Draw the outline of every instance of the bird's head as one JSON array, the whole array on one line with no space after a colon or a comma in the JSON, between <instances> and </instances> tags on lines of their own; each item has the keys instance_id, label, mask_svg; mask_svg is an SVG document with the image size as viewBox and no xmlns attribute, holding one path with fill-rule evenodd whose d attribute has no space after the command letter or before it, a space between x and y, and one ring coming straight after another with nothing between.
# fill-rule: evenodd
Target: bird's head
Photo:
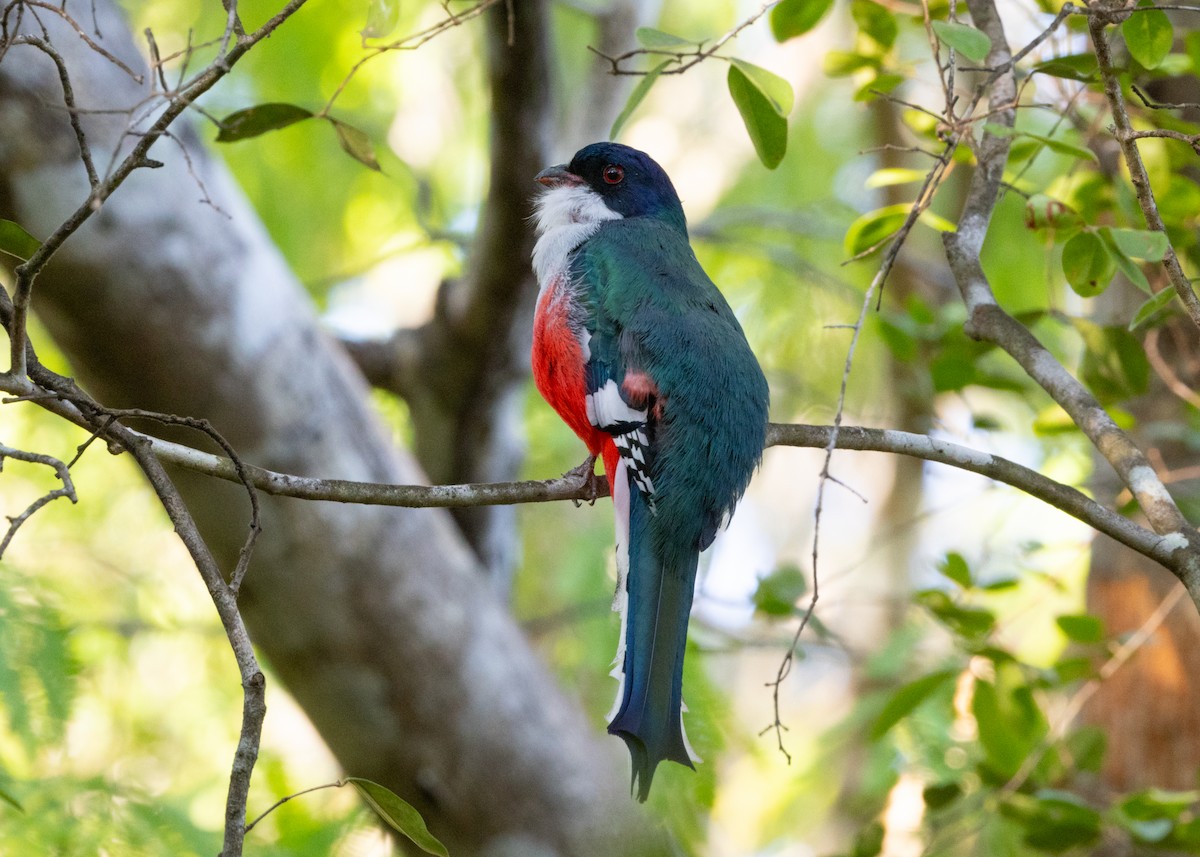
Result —
<instances>
[{"instance_id":1,"label":"bird's head","mask_svg":"<svg viewBox=\"0 0 1200 857\"><path fill-rule=\"evenodd\" d=\"M535 180L549 190L543 195L543 207L549 204L551 198L560 195L563 201L571 200L572 218L579 222L639 217L657 218L674 224L686 232L686 223L679 197L664 170L644 152L616 143L602 142L589 145L578 151L569 164L552 166L539 173Z\"/></svg>"}]
</instances>

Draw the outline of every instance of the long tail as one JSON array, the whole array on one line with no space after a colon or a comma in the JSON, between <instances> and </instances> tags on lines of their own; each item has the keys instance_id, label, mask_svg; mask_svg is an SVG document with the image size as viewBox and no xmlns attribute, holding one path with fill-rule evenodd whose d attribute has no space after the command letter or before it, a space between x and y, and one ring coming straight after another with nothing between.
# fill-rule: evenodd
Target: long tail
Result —
<instances>
[{"instance_id":1,"label":"long tail","mask_svg":"<svg viewBox=\"0 0 1200 857\"><path fill-rule=\"evenodd\" d=\"M622 609L622 642L618 650L615 674L621 679L616 709L607 730L625 740L633 760L633 783L640 801L646 801L657 764L667 759L693 768L694 757L682 726L682 676L687 630L699 554L698 549L683 552L683 556L665 564L656 554L652 528L655 519L639 490L630 488L624 465L618 465L613 494L618 520L619 579L616 608ZM622 519L627 504L629 528L623 533Z\"/></svg>"}]
</instances>

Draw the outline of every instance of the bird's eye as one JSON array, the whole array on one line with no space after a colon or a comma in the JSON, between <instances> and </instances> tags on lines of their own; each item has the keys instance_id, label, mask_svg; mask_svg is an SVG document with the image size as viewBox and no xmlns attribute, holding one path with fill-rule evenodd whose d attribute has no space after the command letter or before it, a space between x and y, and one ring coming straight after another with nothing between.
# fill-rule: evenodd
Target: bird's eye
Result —
<instances>
[{"instance_id":1,"label":"bird's eye","mask_svg":"<svg viewBox=\"0 0 1200 857\"><path fill-rule=\"evenodd\" d=\"M611 185L615 185L621 182L624 177L624 172L623 168L617 165L607 165L602 172L603 181Z\"/></svg>"}]
</instances>

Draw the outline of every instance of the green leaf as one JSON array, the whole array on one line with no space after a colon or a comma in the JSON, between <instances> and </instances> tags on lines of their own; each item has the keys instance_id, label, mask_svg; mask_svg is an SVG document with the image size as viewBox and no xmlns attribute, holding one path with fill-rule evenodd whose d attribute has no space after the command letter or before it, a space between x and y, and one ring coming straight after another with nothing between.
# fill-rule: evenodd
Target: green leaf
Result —
<instances>
[{"instance_id":1,"label":"green leaf","mask_svg":"<svg viewBox=\"0 0 1200 857\"><path fill-rule=\"evenodd\" d=\"M3 789L0 789L0 800L10 805L20 812L24 813L25 811L23 807L16 798Z\"/></svg>"},{"instance_id":2,"label":"green leaf","mask_svg":"<svg viewBox=\"0 0 1200 857\"><path fill-rule=\"evenodd\" d=\"M885 833L883 825L878 821L873 821L867 825L856 835L854 845L849 857L876 857L882 852Z\"/></svg>"},{"instance_id":3,"label":"green leaf","mask_svg":"<svg viewBox=\"0 0 1200 857\"><path fill-rule=\"evenodd\" d=\"M759 159L769 169L776 169L786 153L787 143L787 120L779 112L768 97L752 82L737 64L731 64L727 77L730 94L739 111Z\"/></svg>"},{"instance_id":4,"label":"green leaf","mask_svg":"<svg viewBox=\"0 0 1200 857\"><path fill-rule=\"evenodd\" d=\"M1153 8L1151 3L1144 2L1139 4L1139 9L1120 25L1121 32L1131 56L1146 69L1153 69L1160 65L1170 52L1174 39L1174 31L1170 20L1164 12Z\"/></svg>"},{"instance_id":5,"label":"green leaf","mask_svg":"<svg viewBox=\"0 0 1200 857\"><path fill-rule=\"evenodd\" d=\"M770 21L771 30L776 40L782 42L806 33L815 27L825 16L833 6L833 0L783 0L771 10Z\"/></svg>"},{"instance_id":6,"label":"green leaf","mask_svg":"<svg viewBox=\"0 0 1200 857\"><path fill-rule=\"evenodd\" d=\"M1079 370L1080 377L1102 403L1109 404L1134 397L1146 391L1151 370L1145 351L1138 338L1120 326L1102 326L1083 319L1074 319L1072 323L1082 338L1085 348Z\"/></svg>"},{"instance_id":7,"label":"green leaf","mask_svg":"<svg viewBox=\"0 0 1200 857\"><path fill-rule=\"evenodd\" d=\"M779 116L786 118L791 112L794 102L794 94L790 83L785 79L764 68L734 57L730 62L743 73L749 81L770 103L772 107Z\"/></svg>"},{"instance_id":8,"label":"green leaf","mask_svg":"<svg viewBox=\"0 0 1200 857\"><path fill-rule=\"evenodd\" d=\"M1119 251L1113 253L1118 269L1137 288L1148 294L1153 294L1148 280L1138 264ZM1110 249L1115 249L1115 245L1110 243Z\"/></svg>"},{"instance_id":9,"label":"green leaf","mask_svg":"<svg viewBox=\"0 0 1200 857\"><path fill-rule=\"evenodd\" d=\"M935 20L930 22L939 40L975 62L982 62L986 59L991 48L991 40L985 33L973 27L955 22Z\"/></svg>"},{"instance_id":10,"label":"green leaf","mask_svg":"<svg viewBox=\"0 0 1200 857\"><path fill-rule=\"evenodd\" d=\"M971 707L978 729L978 737L992 771L1007 781L1020 769L1026 757L1037 745L1045 731L1046 724L1027 687L1019 685L1010 690L1006 689L1019 674L1019 667L1008 665L1003 668L997 667L997 684L982 680L975 680Z\"/></svg>"},{"instance_id":11,"label":"green leaf","mask_svg":"<svg viewBox=\"0 0 1200 857\"><path fill-rule=\"evenodd\" d=\"M926 786L923 790L923 800L926 807L931 810L937 810L947 806L963 795L963 788L961 784L953 781Z\"/></svg>"},{"instance_id":12,"label":"green leaf","mask_svg":"<svg viewBox=\"0 0 1200 857\"><path fill-rule=\"evenodd\" d=\"M1037 230L1044 229L1053 229L1057 232L1073 233L1084 225L1083 218L1072 208L1059 200L1044 194L1035 194L1026 201L1025 222L1028 228Z\"/></svg>"},{"instance_id":13,"label":"green leaf","mask_svg":"<svg viewBox=\"0 0 1200 857\"><path fill-rule=\"evenodd\" d=\"M939 566L939 571L946 577L964 589L969 589L974 585L969 567L964 557L956 552L948 552Z\"/></svg>"},{"instance_id":14,"label":"green leaf","mask_svg":"<svg viewBox=\"0 0 1200 857\"><path fill-rule=\"evenodd\" d=\"M995 625L995 615L987 609L964 606L955 603L946 592L939 589L921 590L913 596L914 602L926 608L950 631L967 641L978 641L991 632Z\"/></svg>"},{"instance_id":15,"label":"green leaf","mask_svg":"<svg viewBox=\"0 0 1200 857\"><path fill-rule=\"evenodd\" d=\"M330 120L336 131L342 149L353 158L374 171L382 171L375 154L373 146L367 134L359 129L340 121L331 118Z\"/></svg>"},{"instance_id":16,"label":"green leaf","mask_svg":"<svg viewBox=\"0 0 1200 857\"><path fill-rule=\"evenodd\" d=\"M1075 642L1088 644L1103 641L1105 634L1103 622L1097 617L1089 614L1074 614L1056 616L1056 623L1062 632L1071 640Z\"/></svg>"},{"instance_id":17,"label":"green leaf","mask_svg":"<svg viewBox=\"0 0 1200 857\"><path fill-rule=\"evenodd\" d=\"M1075 795L1067 792L1042 789L1037 796L1037 807L1034 815L1026 823L1026 834L1023 841L1029 846L1054 853L1060 853L1095 841L1100 835L1100 815Z\"/></svg>"},{"instance_id":18,"label":"green leaf","mask_svg":"<svg viewBox=\"0 0 1200 857\"><path fill-rule=\"evenodd\" d=\"M14 221L0 219L0 252L10 255L22 261L26 261L35 254L41 246L41 242Z\"/></svg>"},{"instance_id":19,"label":"green leaf","mask_svg":"<svg viewBox=\"0 0 1200 857\"><path fill-rule=\"evenodd\" d=\"M759 580L757 587L752 599L755 610L769 616L790 616L796 612L796 602L808 591L808 578L799 567L794 565L784 565Z\"/></svg>"},{"instance_id":20,"label":"green leaf","mask_svg":"<svg viewBox=\"0 0 1200 857\"><path fill-rule=\"evenodd\" d=\"M895 41L898 33L898 28L895 17L889 10L873 0L852 0L850 9L853 18L862 34L866 35L882 48L886 50L891 48Z\"/></svg>"},{"instance_id":21,"label":"green leaf","mask_svg":"<svg viewBox=\"0 0 1200 857\"><path fill-rule=\"evenodd\" d=\"M400 4L399 0L370 0L366 24L361 32L362 38L384 38L394 31L399 21Z\"/></svg>"},{"instance_id":22,"label":"green leaf","mask_svg":"<svg viewBox=\"0 0 1200 857\"><path fill-rule=\"evenodd\" d=\"M869 57L857 52L832 50L825 53L823 60L823 70L826 75L832 77L842 77L851 75L861 69L871 67L878 69L880 65L879 58Z\"/></svg>"},{"instance_id":23,"label":"green leaf","mask_svg":"<svg viewBox=\"0 0 1200 857\"><path fill-rule=\"evenodd\" d=\"M267 132L283 128L314 116L313 112L299 106L285 103L265 103L260 105L242 109L230 114L220 121L220 130L217 137L217 142L233 142L251 138Z\"/></svg>"},{"instance_id":24,"label":"green leaf","mask_svg":"<svg viewBox=\"0 0 1200 857\"><path fill-rule=\"evenodd\" d=\"M1159 292L1155 294L1138 308L1128 328L1131 331L1143 325L1165 307L1169 305L1177 295L1173 288L1165 288Z\"/></svg>"},{"instance_id":25,"label":"green leaf","mask_svg":"<svg viewBox=\"0 0 1200 857\"><path fill-rule=\"evenodd\" d=\"M899 230L906 220L912 207L909 203L901 203L880 208L862 215L851 224L846 233L844 240L844 249L848 257L854 257L879 244Z\"/></svg>"},{"instance_id":26,"label":"green leaf","mask_svg":"<svg viewBox=\"0 0 1200 857\"><path fill-rule=\"evenodd\" d=\"M871 189L923 181L929 171L907 168L884 168L876 171L865 181L864 186Z\"/></svg>"},{"instance_id":27,"label":"green leaf","mask_svg":"<svg viewBox=\"0 0 1200 857\"><path fill-rule=\"evenodd\" d=\"M1091 297L1099 294L1106 289L1116 270L1116 262L1102 239L1095 232L1083 231L1072 237L1064 246L1062 256L1062 268L1068 282L1074 291L1084 297Z\"/></svg>"},{"instance_id":28,"label":"green leaf","mask_svg":"<svg viewBox=\"0 0 1200 857\"><path fill-rule=\"evenodd\" d=\"M871 740L878 740L900 721L940 688L956 679L958 670L944 670L923 676L901 687L891 694L872 727L870 734Z\"/></svg>"},{"instance_id":29,"label":"green leaf","mask_svg":"<svg viewBox=\"0 0 1200 857\"><path fill-rule=\"evenodd\" d=\"M1118 250L1127 256L1151 262L1158 262L1162 260L1168 247L1168 240L1165 233L1153 230L1143 230L1112 228L1105 227L1104 232L1111 237Z\"/></svg>"},{"instance_id":30,"label":"green leaf","mask_svg":"<svg viewBox=\"0 0 1200 857\"><path fill-rule=\"evenodd\" d=\"M1034 66L1033 71L1056 77L1083 82L1090 82L1096 78L1098 71L1098 63L1093 53L1070 55L1052 59Z\"/></svg>"},{"instance_id":31,"label":"green leaf","mask_svg":"<svg viewBox=\"0 0 1200 857\"><path fill-rule=\"evenodd\" d=\"M1055 152L1084 160L1098 161L1096 154L1086 146L1074 144L1062 139L1029 132L1017 132L1024 136L1040 142Z\"/></svg>"},{"instance_id":32,"label":"green leaf","mask_svg":"<svg viewBox=\"0 0 1200 857\"><path fill-rule=\"evenodd\" d=\"M446 847L429 832L423 819L417 810L408 803L385 787L366 779L347 776L346 781L353 784L367 804L391 827L405 836L427 853L447 857L448 853Z\"/></svg>"},{"instance_id":33,"label":"green leaf","mask_svg":"<svg viewBox=\"0 0 1200 857\"><path fill-rule=\"evenodd\" d=\"M651 50L675 50L694 47L697 43L660 30L648 27L638 27L635 33L636 40L645 48Z\"/></svg>"},{"instance_id":34,"label":"green leaf","mask_svg":"<svg viewBox=\"0 0 1200 857\"><path fill-rule=\"evenodd\" d=\"M671 64L672 60L666 60L647 72L638 83L630 94L624 107L612 125L609 136L610 140L615 140L632 114L644 99L664 69Z\"/></svg>"}]
</instances>

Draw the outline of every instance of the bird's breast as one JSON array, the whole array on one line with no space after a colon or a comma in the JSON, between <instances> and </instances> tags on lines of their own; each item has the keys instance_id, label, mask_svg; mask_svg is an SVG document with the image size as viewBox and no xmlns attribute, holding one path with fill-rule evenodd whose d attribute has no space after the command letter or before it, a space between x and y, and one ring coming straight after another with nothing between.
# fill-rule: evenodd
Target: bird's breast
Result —
<instances>
[{"instance_id":1,"label":"bird's breast","mask_svg":"<svg viewBox=\"0 0 1200 857\"><path fill-rule=\"evenodd\" d=\"M540 293L535 315L533 338L532 365L535 384L543 397L586 444L592 453L600 452L607 435L593 427L586 416L586 365L590 357L587 344L590 337L580 318L580 310L565 276L560 275L545 284Z\"/></svg>"}]
</instances>

